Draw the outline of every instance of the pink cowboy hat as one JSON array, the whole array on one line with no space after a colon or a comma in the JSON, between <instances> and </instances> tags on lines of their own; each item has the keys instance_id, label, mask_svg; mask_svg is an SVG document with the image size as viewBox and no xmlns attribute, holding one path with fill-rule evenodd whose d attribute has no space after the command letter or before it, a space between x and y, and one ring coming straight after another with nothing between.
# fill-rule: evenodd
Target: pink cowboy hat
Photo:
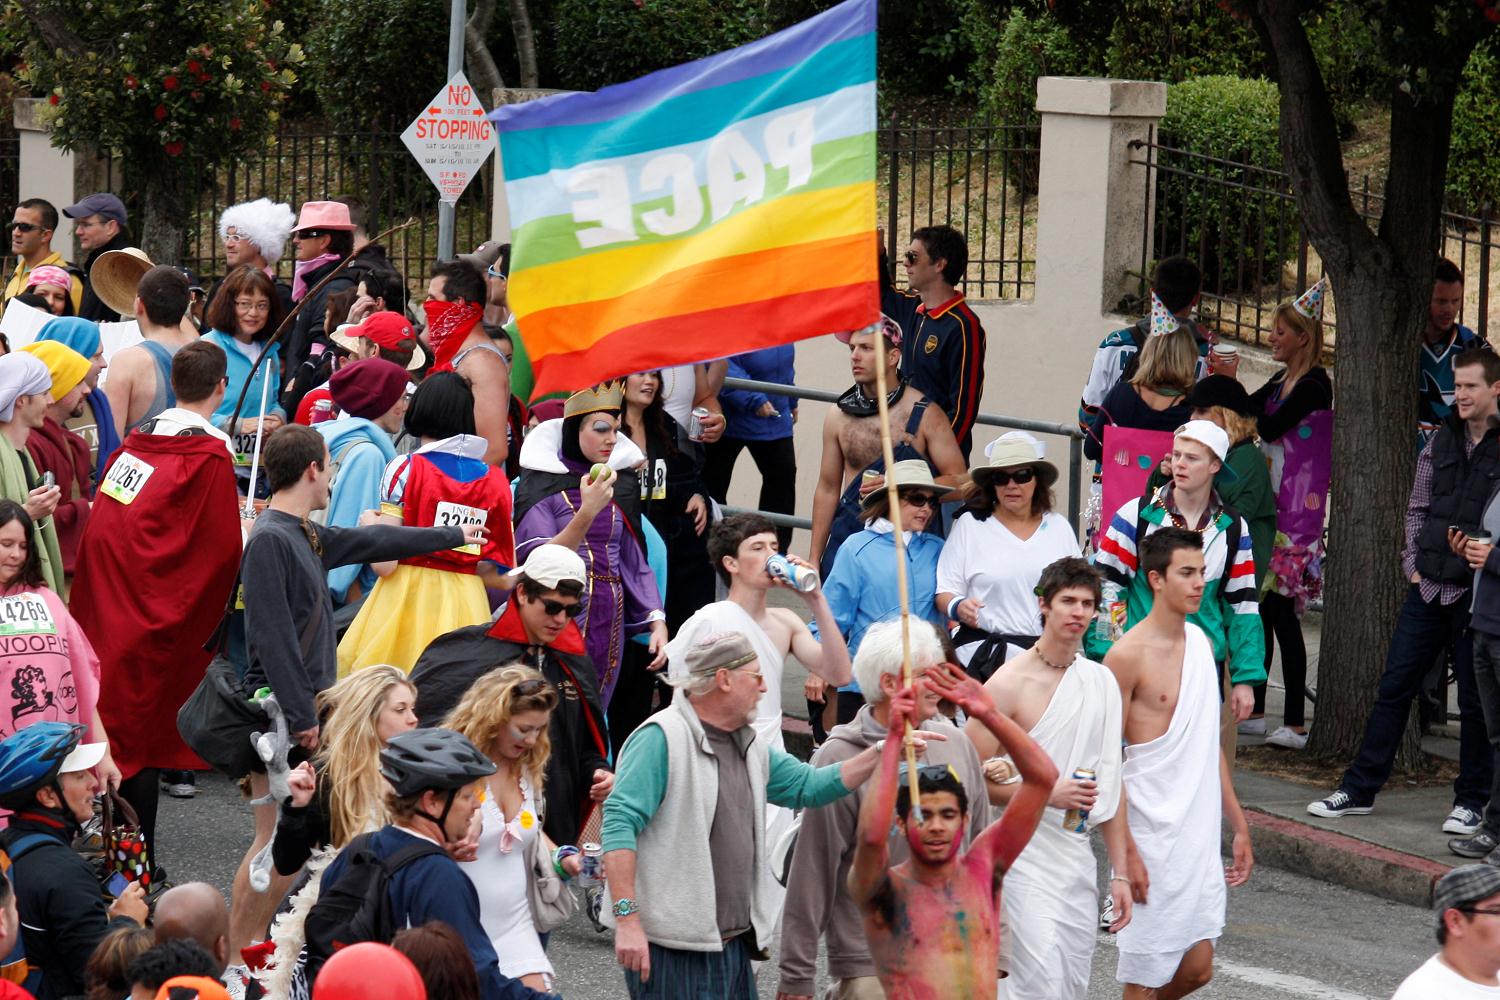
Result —
<instances>
[{"instance_id":1,"label":"pink cowboy hat","mask_svg":"<svg viewBox=\"0 0 1500 1000\"><path fill-rule=\"evenodd\" d=\"M303 204L296 224L292 231L294 234L301 231L312 229L330 231L352 231L356 228L351 221L348 206L340 202L324 201L311 201Z\"/></svg>"}]
</instances>

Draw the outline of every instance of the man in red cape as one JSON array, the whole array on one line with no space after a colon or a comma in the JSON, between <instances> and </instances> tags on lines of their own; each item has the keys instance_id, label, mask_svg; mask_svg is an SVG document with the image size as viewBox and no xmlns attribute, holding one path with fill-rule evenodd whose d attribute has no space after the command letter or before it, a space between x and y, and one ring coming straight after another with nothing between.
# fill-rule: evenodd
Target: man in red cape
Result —
<instances>
[{"instance_id":1,"label":"man in red cape","mask_svg":"<svg viewBox=\"0 0 1500 1000\"><path fill-rule=\"evenodd\" d=\"M235 479L227 439L206 420L223 398L224 354L215 344L200 342L181 349L174 359L172 380L179 404L131 433L111 459L81 542L71 597L71 611L93 643L101 664L100 713L110 733L111 748L122 774L121 794L135 807L148 842L154 834L159 769L204 770L207 766L183 743L173 722L180 707L202 679L212 655L203 649L222 617L236 578L242 544Z\"/></svg>"}]
</instances>

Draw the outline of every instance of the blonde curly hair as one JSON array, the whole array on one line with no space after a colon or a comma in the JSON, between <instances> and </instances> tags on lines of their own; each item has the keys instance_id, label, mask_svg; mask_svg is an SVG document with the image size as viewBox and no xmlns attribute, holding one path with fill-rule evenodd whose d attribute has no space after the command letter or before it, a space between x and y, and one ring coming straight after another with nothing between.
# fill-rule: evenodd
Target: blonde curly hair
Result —
<instances>
[{"instance_id":1,"label":"blonde curly hair","mask_svg":"<svg viewBox=\"0 0 1500 1000\"><path fill-rule=\"evenodd\" d=\"M324 784L332 846L341 848L360 833L383 824L388 817L384 803L385 781L380 775L378 756L382 746L376 724L393 691L403 687L415 702L416 690L404 672L391 665L376 665L357 670L317 696L319 715L327 719L314 763L320 782Z\"/></svg>"},{"instance_id":2,"label":"blonde curly hair","mask_svg":"<svg viewBox=\"0 0 1500 1000\"><path fill-rule=\"evenodd\" d=\"M530 711L553 712L559 701L557 690L536 670L518 662L500 666L483 675L472 684L444 721L443 726L461 733L488 756L493 757L492 748L514 715ZM525 773L534 791L539 795L543 785L545 768L551 751L548 729L544 726L532 748L520 757L518 764Z\"/></svg>"}]
</instances>

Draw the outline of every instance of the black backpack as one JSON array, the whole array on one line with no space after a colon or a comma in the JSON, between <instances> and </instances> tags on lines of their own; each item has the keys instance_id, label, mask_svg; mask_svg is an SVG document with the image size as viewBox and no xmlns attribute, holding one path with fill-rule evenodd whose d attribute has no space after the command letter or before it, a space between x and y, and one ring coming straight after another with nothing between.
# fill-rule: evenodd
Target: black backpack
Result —
<instances>
[{"instance_id":1,"label":"black backpack","mask_svg":"<svg viewBox=\"0 0 1500 1000\"><path fill-rule=\"evenodd\" d=\"M347 865L341 877L330 887L325 885L305 920L306 982L313 982L323 963L336 951L344 946L367 941L388 944L398 930L388 891L391 878L404 866L422 857L444 853L440 847L426 840L419 840L384 858L376 857L371 845L374 834L367 833L356 838L346 847Z\"/></svg>"}]
</instances>

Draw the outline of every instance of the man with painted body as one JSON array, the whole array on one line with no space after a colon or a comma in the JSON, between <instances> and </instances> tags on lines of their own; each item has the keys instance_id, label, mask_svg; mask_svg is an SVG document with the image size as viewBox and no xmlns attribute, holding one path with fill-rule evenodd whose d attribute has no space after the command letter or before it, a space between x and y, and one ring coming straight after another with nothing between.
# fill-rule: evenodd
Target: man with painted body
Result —
<instances>
[{"instance_id":1,"label":"man with painted body","mask_svg":"<svg viewBox=\"0 0 1500 1000\"><path fill-rule=\"evenodd\" d=\"M885 741L875 787L862 804L854 862L848 879L851 898L859 905L877 973L888 1000L914 1000L991 997L996 993L1000 930L1000 887L1002 878L1033 835L1057 780L1058 771L1045 752L1013 721L998 712L978 682L949 664L928 670L922 684L963 709L971 718L979 720L1011 756L1023 782L1003 816L978 835L967 852L960 853L968 800L957 774L945 765L918 768L919 805L910 804L908 778L898 773L903 745L894 737ZM905 863L888 868L887 836L895 811L911 848ZM890 731L901 732L907 716L900 704L892 706Z\"/></svg>"}]
</instances>

